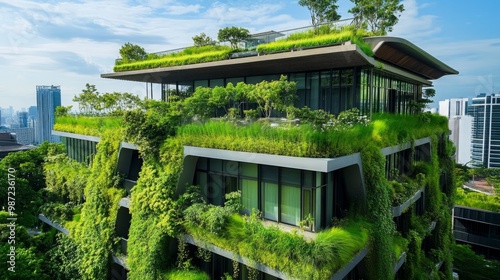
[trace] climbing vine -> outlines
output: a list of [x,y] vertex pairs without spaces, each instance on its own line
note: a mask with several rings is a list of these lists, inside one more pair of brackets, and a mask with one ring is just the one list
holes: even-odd
[[85,188],[85,195],[86,201],[83,206],[81,216],[81,223],[77,226],[73,235],[82,253],[82,258],[80,262],[80,273],[84,279],[93,280],[106,279],[109,271],[109,262],[114,238],[114,226],[118,209],[119,201],[124,196],[124,190],[118,188],[120,180],[115,174],[120,141],[119,131],[105,133],[101,136],[101,140],[97,146],[97,151],[91,169],[90,178]]

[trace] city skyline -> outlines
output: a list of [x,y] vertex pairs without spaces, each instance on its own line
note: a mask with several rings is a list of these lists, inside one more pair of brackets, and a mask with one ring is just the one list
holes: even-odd
[[[151,0],[125,2],[116,0],[106,2],[90,1],[46,3],[31,0],[11,2],[0,0],[0,9],[6,16],[0,19],[3,34],[0,40],[0,60],[3,64],[2,73],[5,81],[0,87],[0,103],[3,107],[12,105],[16,111],[36,104],[36,85],[60,84],[62,92],[62,105],[73,105],[72,98],[84,89],[86,83],[94,84],[99,92],[131,92],[144,98],[146,90],[144,83],[120,82],[100,78],[100,74],[111,72],[120,47],[127,42],[141,45],[150,53],[192,45],[192,37],[203,32],[215,39],[219,29],[228,26],[246,27],[252,33],[274,30],[283,30],[310,25],[308,9],[298,5],[296,1],[240,1],[236,3],[229,1],[208,2],[199,0],[162,2]],[[473,97],[482,92],[490,93],[499,91],[499,65],[492,59],[500,50],[500,32],[489,27],[494,24],[494,13],[500,4],[496,2],[473,6],[464,1],[433,1],[407,0],[399,22],[388,35],[402,37],[409,40],[460,72],[459,76],[445,77],[434,83],[437,94],[434,100],[438,101],[448,98]],[[347,11],[354,5],[349,0],[339,0],[337,4],[343,20],[352,17]]]

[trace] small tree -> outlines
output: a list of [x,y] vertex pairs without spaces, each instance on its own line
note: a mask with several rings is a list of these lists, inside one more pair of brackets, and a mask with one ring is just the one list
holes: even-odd
[[215,45],[216,43],[216,41],[211,38],[204,33],[202,33],[193,37],[192,37],[194,44],[194,46],[198,47],[210,45]]
[[237,43],[246,39],[250,36],[250,34],[248,30],[244,28],[240,28],[236,27],[232,26],[234,27],[227,27],[219,30],[218,33],[218,40],[221,42],[229,41],[231,45],[231,48],[236,49],[238,48]]
[[338,7],[336,4],[338,0],[299,0],[298,5],[305,7],[310,11],[311,19],[312,24],[315,30],[316,30],[319,25],[323,23],[331,22],[339,20],[341,16],[337,12]]
[[296,83],[287,81],[287,77],[282,75],[279,81],[263,81],[255,85],[251,92],[249,92],[249,96],[252,101],[257,103],[259,108],[266,118],[270,117],[273,110],[276,110],[281,112],[285,111],[287,107],[291,106],[297,97],[296,92]]
[[55,112],[55,116],[58,117],[68,116],[73,106],[57,106]]
[[410,101],[410,105],[413,109],[414,113],[419,113],[423,111],[423,110],[429,106],[427,105],[433,102],[432,98],[436,95],[435,89],[430,88],[426,88],[419,98],[415,101]]
[[387,34],[387,31],[392,31],[392,27],[398,22],[400,14],[404,11],[404,5],[400,4],[400,0],[351,0],[356,6],[348,11],[354,16],[355,23],[358,27],[369,28],[369,30],[377,34],[382,35]]
[[120,48],[119,52],[123,61],[128,62],[143,60],[147,57],[147,53],[146,52],[141,46],[133,44],[127,42]]

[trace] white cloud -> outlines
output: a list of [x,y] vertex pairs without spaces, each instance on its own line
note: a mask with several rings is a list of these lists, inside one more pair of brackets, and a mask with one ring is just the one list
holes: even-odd
[[394,26],[393,31],[388,35],[406,38],[413,38],[413,40],[418,40],[430,37],[430,36],[440,32],[440,27],[436,24],[437,16],[431,15],[424,15],[420,14],[420,10],[430,4],[418,4],[416,0],[406,0],[402,2],[404,6],[405,10],[401,15],[398,23]]

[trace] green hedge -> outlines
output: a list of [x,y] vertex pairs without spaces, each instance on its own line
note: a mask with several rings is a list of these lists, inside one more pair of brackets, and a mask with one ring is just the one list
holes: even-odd
[[232,215],[229,219],[221,235],[209,233],[205,229],[192,224],[186,225],[187,232],[197,239],[249,258],[275,269],[282,271],[292,277],[299,279],[329,279],[336,272],[345,265],[368,244],[368,223],[360,221],[352,221],[341,228],[334,227],[318,233],[316,239],[307,241],[300,233],[287,233],[275,226],[265,227],[259,219],[245,218],[238,215]]
[[179,53],[170,54],[153,59],[119,64],[114,66],[114,71],[117,72],[146,69],[165,67],[176,66],[223,60],[228,59],[230,54],[233,50],[229,47],[221,46],[210,46],[212,47],[189,48]]
[[115,130],[119,129],[122,125],[122,117],[116,116],[64,116],[62,117],[57,117],[54,126],[54,130],[59,131],[72,133],[93,136],[98,136],[105,131],[110,130]]
[[455,204],[457,205],[480,209],[497,212],[500,212],[500,196],[496,195],[488,195],[477,192],[464,190],[463,188],[457,188],[456,193]]
[[257,47],[257,52],[265,54],[293,50],[299,50],[305,48],[319,47],[343,43],[349,41],[359,46],[368,56],[372,56],[373,52],[370,45],[363,41],[362,37],[370,34],[361,29],[357,30],[351,27],[347,27],[340,30],[334,30],[318,35],[313,32],[305,32],[291,35],[287,38],[266,44],[262,44]]

